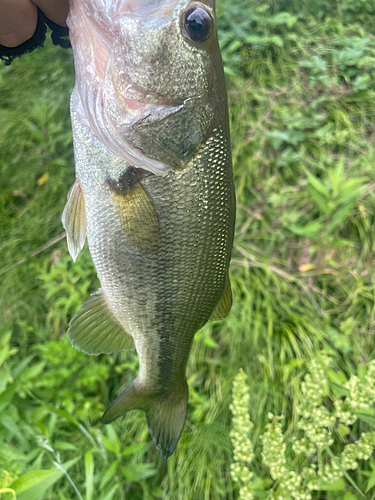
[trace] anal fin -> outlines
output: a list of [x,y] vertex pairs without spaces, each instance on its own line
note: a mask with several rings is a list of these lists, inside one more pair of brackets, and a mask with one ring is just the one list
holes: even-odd
[[229,275],[227,275],[226,282],[223,294],[220,300],[212,314],[209,321],[217,321],[225,319],[228,315],[230,311],[232,304],[232,295],[230,282]]
[[62,216],[62,223],[67,235],[67,241],[69,252],[74,262],[78,255],[83,248],[86,236],[86,218],[83,194],[78,180],[76,180],[69,192],[67,198],[68,200],[65,206]]
[[99,289],[88,302],[84,303],[79,311],[72,319],[69,326],[68,333],[71,344],[78,350],[87,354],[96,355],[103,353],[109,353],[127,350],[134,347],[133,338],[127,334],[122,326],[117,321],[115,317],[109,308],[101,289]]

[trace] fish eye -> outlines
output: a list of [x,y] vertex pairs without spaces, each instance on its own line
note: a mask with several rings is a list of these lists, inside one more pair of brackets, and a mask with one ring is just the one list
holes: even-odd
[[188,9],[184,13],[182,17],[182,23],[183,33],[186,38],[193,42],[201,43],[207,40],[211,34],[213,30],[213,20],[210,14],[206,10],[201,7],[196,6]]

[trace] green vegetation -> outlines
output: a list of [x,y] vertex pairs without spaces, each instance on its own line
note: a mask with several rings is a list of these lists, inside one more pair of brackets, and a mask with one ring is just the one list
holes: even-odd
[[[228,81],[238,211],[231,273],[234,307],[226,322],[209,324],[197,334],[188,368],[190,395],[188,421],[175,454],[166,462],[158,455],[149,437],[143,413],[135,411],[109,427],[97,423],[108,402],[137,374],[138,362],[134,351],[122,355],[89,357],[71,348],[65,332],[70,318],[99,286],[87,247],[73,265],[64,240],[31,257],[31,253],[63,232],[60,217],[74,173],[68,99],[74,82],[72,54],[50,45],[0,69],[0,274],[0,499],[37,500],[104,500],[143,499],[190,500],[281,499],[295,500],[309,493],[312,499],[344,500],[375,499],[375,461],[371,458],[375,420],[373,386],[375,287],[373,277],[375,226],[375,132],[375,8],[372,0],[238,0],[219,4],[219,31]],[[242,406],[232,396],[232,384],[242,367],[248,379],[236,378]],[[314,488],[307,488],[316,473]],[[289,472],[280,475],[281,465]]]
[[[269,413],[270,422],[265,426],[265,430],[261,438],[263,451],[256,459],[269,469],[269,477],[260,477],[247,466],[255,459],[254,446],[248,435],[253,426],[248,413],[250,392],[246,382],[246,376],[242,369],[233,382],[233,402],[230,407],[233,414],[233,427],[231,434],[234,451],[234,462],[231,466],[232,479],[240,485],[240,500],[251,500],[258,498],[267,498],[311,500],[315,491],[339,492],[345,490],[345,478],[354,491],[358,492],[361,498],[365,496],[347,471],[357,469],[359,460],[368,460],[373,453],[375,446],[375,431],[360,432],[364,429],[353,426],[358,420],[373,427],[375,423],[373,408],[375,401],[375,361],[360,366],[359,376],[353,375],[347,381],[344,373],[331,371],[333,360],[325,351],[311,361],[308,368],[308,373],[301,384],[302,397],[296,408],[296,425],[286,426],[285,437],[282,432],[283,418]],[[363,471],[368,478],[366,493],[375,486],[375,473]],[[344,496],[344,500],[358,498],[349,491]],[[358,437],[352,444],[346,437],[351,433]],[[375,461],[370,459],[371,470],[375,468]]]

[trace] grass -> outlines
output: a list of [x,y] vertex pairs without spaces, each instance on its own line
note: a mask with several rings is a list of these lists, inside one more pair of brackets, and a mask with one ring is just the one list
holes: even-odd
[[[87,247],[74,265],[68,254],[65,240],[31,258],[29,254],[62,232],[60,218],[74,174],[68,100],[74,81],[71,53],[49,45],[0,69],[1,110],[0,115],[0,262],[3,270],[24,257],[26,261],[0,275],[0,469],[7,471],[0,480],[0,491],[18,479],[33,471],[51,470],[49,477],[35,472],[33,489],[18,493],[17,498],[74,500],[79,494],[87,500],[136,499],[147,498],[218,500],[239,498],[238,489],[231,479],[229,466],[232,461],[230,401],[232,381],[242,366],[248,377],[256,461],[252,462],[258,477],[267,478],[268,470],[262,463],[260,435],[264,432],[268,412],[285,415],[285,429],[292,433],[308,361],[323,349],[333,353],[333,369],[349,378],[360,365],[374,359],[374,309],[375,291],[373,282],[375,197],[374,148],[375,48],[373,6],[369,0],[339,0],[328,3],[299,0],[262,3],[240,0],[219,5],[222,51],[228,79],[234,166],[238,205],[235,242],[231,268],[234,303],[232,312],[224,323],[212,323],[197,333],[188,367],[190,393],[188,421],[175,454],[165,463],[153,449],[142,413],[136,411],[114,425],[104,427],[97,423],[102,411],[119,388],[133,379],[139,365],[133,351],[120,356],[88,357],[72,349],[65,334],[69,320],[98,284]],[[347,479],[342,490],[314,492],[316,498],[352,500],[353,487]],[[362,492],[366,490],[370,465],[365,461],[350,476]],[[349,438],[355,441],[363,428],[361,423]],[[268,498],[278,498],[277,490],[266,489]],[[0,494],[1,499],[13,498],[11,493]]]

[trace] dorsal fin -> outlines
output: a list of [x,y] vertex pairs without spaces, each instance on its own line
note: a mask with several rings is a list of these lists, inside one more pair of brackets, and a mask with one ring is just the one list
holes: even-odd
[[74,262],[75,262],[78,255],[83,248],[86,236],[86,218],[83,194],[78,180],[76,180],[69,192],[67,196],[68,200],[65,206],[62,216],[62,223],[67,235],[67,241],[69,252]]
[[99,289],[88,302],[84,303],[79,311],[72,319],[69,326],[68,333],[71,344],[78,350],[93,355],[97,355],[103,353],[109,353],[127,350],[134,347],[133,339],[125,331],[123,327],[119,324],[107,303],[101,289]]
[[220,300],[212,314],[209,321],[217,321],[225,319],[228,315],[230,311],[232,304],[232,295],[230,282],[229,275],[227,275],[226,282],[223,294]]

